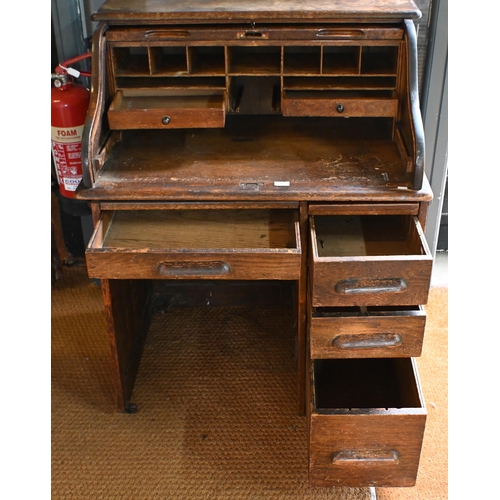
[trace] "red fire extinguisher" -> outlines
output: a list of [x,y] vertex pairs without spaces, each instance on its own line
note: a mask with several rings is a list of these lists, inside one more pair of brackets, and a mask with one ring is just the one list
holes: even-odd
[[69,65],[92,56],[90,52],[73,58],[58,65],[52,75],[55,84],[51,89],[51,131],[52,153],[60,193],[68,198],[74,198],[76,189],[82,178],[82,137],[90,96],[89,90],[82,85],[74,83],[73,77],[90,76],[90,73],[79,71],[69,67]]

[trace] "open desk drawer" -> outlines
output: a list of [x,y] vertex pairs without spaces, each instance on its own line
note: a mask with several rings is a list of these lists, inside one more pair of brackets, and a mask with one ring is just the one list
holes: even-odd
[[409,486],[415,485],[426,419],[426,412],[414,360],[410,358],[394,358],[390,359],[348,359],[316,360],[312,362],[309,416],[309,483],[314,486],[380,487]]
[[333,358],[401,357],[417,357],[421,355],[426,321],[426,315],[422,306],[387,306],[383,307],[339,307],[313,308],[310,319],[309,332],[311,359]]
[[294,210],[280,209],[252,209],[238,210],[226,209],[222,210],[120,210],[105,212],[97,225],[86,252],[86,257],[89,276],[95,278],[122,279],[273,279],[292,280],[299,279],[301,254],[298,217]]
[[311,246],[312,306],[362,306],[427,304],[432,267],[432,257],[418,219],[412,215],[319,215],[310,217]]
[[225,97],[222,91],[199,90],[174,90],[162,92],[158,90],[149,91],[138,89],[127,89],[118,91],[114,100],[109,107],[108,114],[109,125],[111,129],[142,129],[213,128],[224,127],[225,119]]

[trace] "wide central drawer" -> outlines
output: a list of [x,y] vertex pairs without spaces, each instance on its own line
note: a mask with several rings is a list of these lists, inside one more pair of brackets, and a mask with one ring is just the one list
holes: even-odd
[[238,279],[261,280],[269,279],[292,280],[298,279],[300,274],[301,252],[298,217],[296,211],[287,209],[250,209],[202,210],[125,210],[105,211],[95,229],[86,253],[86,257],[89,276],[95,278],[122,279]]
[[415,363],[412,358],[376,359],[338,359],[318,360],[312,361],[311,374],[309,420],[309,484],[316,486],[345,486],[350,487],[375,486],[386,487],[415,485],[426,419],[426,412]]
[[312,300],[313,306],[367,306],[427,304],[432,267],[432,257],[417,217],[409,214],[399,215],[319,215],[310,217]]

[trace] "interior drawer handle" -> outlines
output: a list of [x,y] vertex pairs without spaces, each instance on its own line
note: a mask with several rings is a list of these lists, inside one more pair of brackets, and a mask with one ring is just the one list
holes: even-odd
[[407,284],[403,278],[387,278],[385,279],[349,279],[338,282],[335,286],[335,291],[340,294],[350,295],[361,294],[373,294],[396,293],[406,290]]
[[395,450],[343,450],[333,454],[332,459],[332,463],[358,463],[362,464],[371,463],[385,463],[398,464],[401,455]]
[[322,29],[317,31],[317,37],[326,38],[338,39],[361,38],[365,35],[363,30],[357,29],[351,29],[349,30],[345,29],[341,30],[329,29]]
[[177,39],[181,38],[182,39],[187,38],[191,36],[191,32],[184,30],[150,30],[145,33],[145,38],[153,40]]
[[332,343],[333,346],[343,350],[377,348],[388,348],[400,346],[403,342],[401,335],[397,333],[377,333],[379,334],[357,335],[347,334],[339,335],[333,338]]
[[158,273],[163,276],[176,276],[180,277],[185,276],[215,276],[226,275],[231,272],[231,267],[227,262],[221,261],[213,261],[193,262],[189,261],[181,262],[171,261],[173,262],[163,262],[158,265]]
[[239,32],[237,35],[238,38],[259,39],[268,39],[268,35],[269,34],[254,30],[247,30],[249,31]]

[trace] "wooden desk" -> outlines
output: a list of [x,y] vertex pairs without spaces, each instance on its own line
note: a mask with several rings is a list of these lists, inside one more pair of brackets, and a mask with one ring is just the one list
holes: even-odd
[[296,289],[298,411],[307,414],[309,425],[309,475],[311,486],[411,486],[416,480],[426,412],[413,357],[421,354],[432,260],[423,232],[432,194],[424,174],[424,140],[418,100],[415,31],[412,21],[421,15],[412,1],[322,0],[306,5],[288,1],[216,2],[196,0],[189,2],[108,0],[92,18],[100,23],[93,40],[91,101],[84,136],[84,179],[77,196],[90,202],[96,227],[87,252],[89,276],[101,279],[108,322],[118,409],[131,411],[130,400],[149,321],[148,307],[151,284],[154,280],[289,281]]

